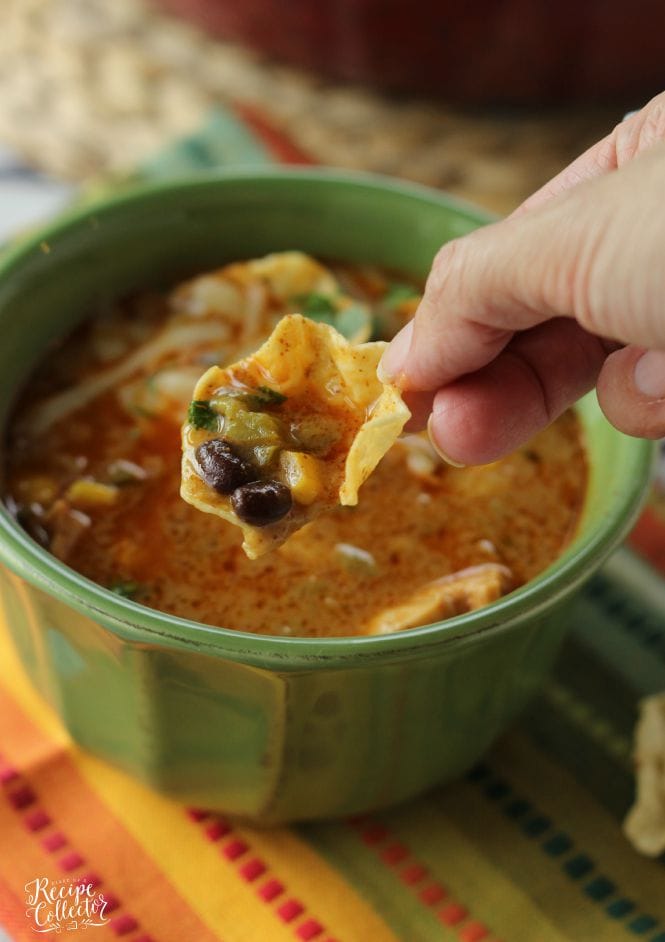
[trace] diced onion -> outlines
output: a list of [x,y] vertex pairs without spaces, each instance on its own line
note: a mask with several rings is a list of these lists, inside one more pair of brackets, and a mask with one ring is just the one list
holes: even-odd
[[340,542],[335,545],[335,553],[343,564],[352,571],[371,573],[376,571],[377,567],[376,561],[373,555],[369,552],[352,544]]

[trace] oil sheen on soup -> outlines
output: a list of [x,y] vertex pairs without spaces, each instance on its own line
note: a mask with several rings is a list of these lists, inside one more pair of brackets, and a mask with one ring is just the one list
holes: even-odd
[[94,315],[43,359],[19,397],[10,426],[4,500],[30,535],[66,564],[97,583],[146,606],[211,625],[265,634],[324,636],[382,633],[424,624],[484,605],[535,577],[559,556],[576,531],[585,495],[587,471],[580,421],[570,410],[516,453],[487,466],[456,469],[442,463],[422,435],[408,435],[397,441],[361,489],[358,507],[341,507],[311,522],[275,551],[252,561],[242,552],[239,528],[187,505],[180,497],[180,430],[196,381],[208,365],[231,363],[258,348],[282,315],[296,311],[331,323],[354,340],[391,336],[415,311],[418,289],[406,280],[371,266],[323,264],[295,252],[233,265],[197,277],[163,293],[143,292]]

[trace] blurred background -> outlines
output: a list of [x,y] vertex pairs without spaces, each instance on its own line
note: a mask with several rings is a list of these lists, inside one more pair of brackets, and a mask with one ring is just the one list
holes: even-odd
[[507,212],[588,145],[609,131],[625,112],[665,87],[665,5],[659,0],[585,0],[581,2],[537,0],[477,0],[472,4],[421,0],[4,0],[0,46],[0,225],[5,231],[71,199],[71,187],[109,177],[121,177],[157,160],[178,141],[208,128],[199,146],[213,150],[205,157],[223,162],[275,158],[316,162],[393,174],[440,187],[500,213]]

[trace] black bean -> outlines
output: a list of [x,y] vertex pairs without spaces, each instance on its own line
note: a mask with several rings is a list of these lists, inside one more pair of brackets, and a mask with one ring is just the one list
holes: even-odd
[[290,511],[292,504],[292,496],[288,487],[277,481],[255,481],[239,487],[235,490],[231,498],[232,508],[240,519],[254,526],[261,527],[275,522],[283,517]]
[[211,439],[200,445],[196,450],[196,457],[201,475],[206,484],[221,494],[230,494],[238,487],[257,478],[256,469],[237,454],[228,442],[222,439]]

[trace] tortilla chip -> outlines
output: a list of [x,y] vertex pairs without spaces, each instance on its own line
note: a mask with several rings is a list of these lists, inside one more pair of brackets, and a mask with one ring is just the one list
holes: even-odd
[[665,693],[643,699],[640,704],[640,716],[636,730],[634,754],[636,766],[636,799],[624,822],[624,832],[637,851],[651,857],[656,857],[665,852]]
[[[256,353],[226,368],[212,367],[201,377],[195,389],[190,421],[183,426],[182,498],[205,512],[216,514],[241,527],[244,537],[243,548],[249,558],[255,558],[281,545],[289,535],[326,510],[358,503],[358,490],[399,435],[410,414],[395,386],[380,383],[375,371],[387,343],[375,342],[353,346],[331,326],[296,315],[285,316]],[[257,479],[277,481],[290,487],[293,503],[288,513],[275,522],[259,527],[241,520],[232,508],[231,495],[219,493],[204,481],[196,450],[211,439],[224,439],[257,468]],[[251,429],[265,425],[256,435]]]

